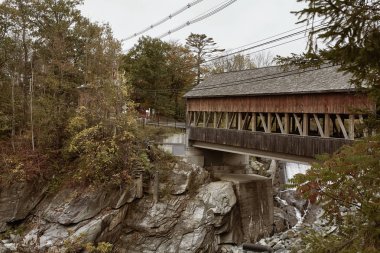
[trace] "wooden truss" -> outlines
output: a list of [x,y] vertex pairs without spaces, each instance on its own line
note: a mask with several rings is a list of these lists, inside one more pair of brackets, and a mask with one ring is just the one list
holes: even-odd
[[294,134],[304,136],[315,136],[325,138],[342,138],[350,140],[364,136],[368,136],[368,129],[359,132],[359,125],[363,123],[364,119],[363,115],[345,114],[329,114],[307,113],[275,113],[253,112],[207,112],[193,111],[188,113],[187,122],[188,126],[218,128],[239,130],[270,133],[289,134]]

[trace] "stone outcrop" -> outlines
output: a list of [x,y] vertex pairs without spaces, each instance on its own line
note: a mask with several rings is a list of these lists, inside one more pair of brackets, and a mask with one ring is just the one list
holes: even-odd
[[45,195],[47,188],[44,184],[44,182],[35,182],[31,183],[23,182],[22,183],[12,184],[0,186],[0,233],[5,231],[9,227],[8,224],[14,223],[22,220],[26,218],[30,213],[41,201]]
[[[244,239],[237,196],[232,182],[224,181],[210,182],[208,173],[200,167],[179,163],[168,176],[159,183],[160,194],[157,202],[150,193],[139,198],[138,182],[121,187],[93,188],[82,188],[64,187],[55,193],[46,194],[46,183],[34,184],[15,184],[6,188],[2,188],[0,195],[1,228],[8,231],[0,243],[0,252],[63,252],[68,249],[73,251],[78,250],[87,243],[111,242],[117,252],[215,252],[226,245],[241,243]],[[18,222],[22,224],[23,230],[19,229]]]
[[[228,238],[227,234],[241,240],[242,233],[238,228],[234,227],[234,221],[237,213],[232,211],[236,208],[236,197],[234,192],[232,183],[220,181],[207,184],[201,187],[195,196],[178,196],[172,195],[155,204],[152,199],[147,198],[141,199],[130,211],[134,214],[127,217],[126,222],[121,239],[117,246],[121,252],[215,252],[219,244],[223,243],[225,238]],[[136,210],[145,210],[139,212]]]

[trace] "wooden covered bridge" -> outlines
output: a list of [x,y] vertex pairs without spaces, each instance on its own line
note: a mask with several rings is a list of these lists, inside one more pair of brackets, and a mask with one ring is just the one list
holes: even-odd
[[313,159],[316,155],[324,153],[333,153],[343,145],[352,143],[356,139],[368,135],[368,131],[362,127],[363,120],[367,117],[368,113],[376,111],[376,104],[364,93],[358,92],[349,82],[350,76],[337,71],[337,66],[326,65],[316,69],[293,69],[285,70],[280,67],[270,67],[217,74],[208,77],[199,85],[195,87],[185,95],[187,102],[187,125],[189,129],[189,141],[192,146],[207,149],[224,151],[289,160],[300,161]]

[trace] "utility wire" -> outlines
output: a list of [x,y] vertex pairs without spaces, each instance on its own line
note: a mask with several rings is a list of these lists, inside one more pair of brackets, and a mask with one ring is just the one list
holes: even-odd
[[[307,36],[301,36],[303,37],[299,37],[295,39],[278,44],[255,51],[244,54],[243,56],[247,56],[264,51],[268,50],[269,49],[276,48],[276,47],[291,43],[302,39],[307,38]],[[221,56],[223,57],[218,58],[220,57],[211,60],[211,61],[215,61],[229,56]]]
[[[258,45],[253,46],[230,53],[207,60],[202,63],[203,64],[223,58],[233,55],[243,52],[270,44],[277,42],[284,39],[290,38],[295,36],[306,32],[312,29],[312,28],[308,28],[310,29],[307,29],[290,34],[265,42]],[[324,24],[320,24],[315,27],[314,28],[324,26]],[[252,44],[254,44],[253,42]]]
[[[228,84],[229,87],[231,83],[235,85],[243,83],[249,81],[253,81],[257,79],[268,77],[275,77],[279,75],[280,74],[291,73],[295,72],[295,74],[300,74],[300,71],[297,69],[289,71],[285,71],[278,73],[271,74],[262,76],[256,77],[240,80],[212,85],[207,86],[207,90],[214,86],[217,88],[220,87],[224,87],[219,85]],[[269,47],[246,54],[247,55],[249,55],[263,51],[280,46],[286,44],[302,39],[307,37],[308,36],[304,36],[288,41]],[[165,93],[170,92],[183,91],[180,89],[164,89],[148,90],[140,88],[137,89],[139,89],[149,93],[150,92]],[[196,87],[191,90],[194,90],[203,89],[203,87],[196,88]],[[319,68],[322,69],[324,68]],[[317,70],[319,69],[314,69]]]
[[146,32],[162,24],[176,16],[180,14],[186,10],[199,3],[205,0],[196,0],[190,3],[171,14],[159,21],[153,24],[138,32],[131,35],[126,38],[121,40],[123,42],[129,40]]
[[[234,85],[257,81],[257,79],[264,78],[269,78],[267,79],[262,79],[258,81],[273,79],[276,78],[284,77],[283,73],[287,75],[284,76],[297,75],[305,72],[316,71],[322,69],[332,67],[330,66],[324,67],[317,69],[312,69],[301,72],[298,70],[285,71],[278,73],[251,78],[236,81],[232,82],[221,83],[216,85],[211,85],[204,87],[193,88],[193,90],[203,90],[229,86]],[[254,48],[262,47],[262,46],[270,44],[286,39],[290,38],[308,31],[313,28],[309,28],[301,31],[290,34],[264,43],[228,54],[223,56],[213,58],[207,61],[208,62],[214,61],[222,58],[230,56],[234,54],[250,50]],[[273,48],[296,41],[308,37],[304,35],[295,39],[271,46],[263,49],[248,53],[245,55],[250,55],[256,53]],[[146,92],[163,93],[169,92],[183,91],[179,89],[163,89],[149,90],[136,87],[135,88],[142,90]],[[282,33],[268,37],[264,39],[248,44],[249,45],[256,44],[263,41],[273,38],[301,28],[301,27],[292,29]],[[323,26],[325,24],[320,24],[315,27]],[[241,46],[237,49],[244,47],[245,46]],[[222,86],[225,84],[226,86]]]
[[[239,47],[227,50],[226,51],[225,53],[233,53],[234,50],[237,50],[248,46],[262,42],[270,39],[278,37],[278,36],[286,34],[290,32],[298,30],[305,27],[307,28],[302,31],[306,31],[311,29],[314,27],[308,28],[306,27],[309,26],[309,24],[307,24],[282,32],[278,34],[272,35],[263,39],[261,39],[257,41],[252,42]],[[319,19],[321,20],[315,21],[316,25],[318,25],[322,24],[323,19]],[[223,54],[219,55],[222,56],[223,56]]]
[[201,21],[217,13],[226,8],[238,0],[231,0],[226,2],[222,5],[215,8],[215,7],[205,14],[197,17],[191,20],[190,20],[183,24],[157,37],[158,38],[160,39],[167,36],[184,28],[187,26],[191,26],[190,25]]
[[[284,42],[280,44],[277,44],[273,46],[267,47],[263,49],[248,53],[244,55],[249,55],[263,51],[280,46],[302,39],[306,38],[308,36],[303,36],[289,41]],[[161,89],[157,90],[148,90],[153,92],[166,91],[179,91],[181,90],[173,89]],[[191,68],[196,66],[197,65],[192,65],[190,66],[186,66],[186,68]],[[178,71],[185,68],[180,68],[176,70]],[[139,89],[141,89],[140,87]]]

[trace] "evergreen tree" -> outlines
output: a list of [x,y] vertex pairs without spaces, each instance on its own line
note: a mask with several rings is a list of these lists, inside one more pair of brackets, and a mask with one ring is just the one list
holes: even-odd
[[168,59],[168,71],[169,85],[171,101],[174,102],[174,115],[175,119],[180,120],[184,120],[186,108],[185,100],[183,99],[183,95],[190,89],[194,81],[196,73],[192,70],[195,63],[195,60],[188,48],[182,46],[182,45],[174,43],[170,43],[170,49],[167,55]]
[[[340,66],[340,70],[344,72],[349,72],[353,74],[352,82],[358,87],[363,88],[370,89],[377,102],[380,102],[380,2],[376,0],[365,1],[361,0],[296,0],[299,2],[305,2],[307,7],[294,13],[299,17],[301,23],[306,23],[312,26],[312,30],[309,34],[308,49],[304,54],[282,58],[278,58],[279,62],[283,64],[295,64],[302,67],[317,66],[325,62],[333,63]],[[315,20],[321,20],[323,26],[314,26]]]
[[166,77],[167,70],[166,59],[166,55],[169,50],[170,45],[158,39],[154,39],[149,37],[141,37],[138,42],[128,53],[125,57],[124,66],[127,76],[134,88],[134,100],[140,104],[143,109],[153,108],[157,114],[169,114],[171,113],[164,113],[173,111],[168,106],[167,80]]
[[[306,252],[380,252],[380,246],[380,187],[379,174],[380,168],[379,135],[363,140],[358,140],[350,147],[346,147],[331,157],[325,156],[304,175],[297,175],[294,180],[294,185],[309,198],[317,199],[325,212],[323,216],[338,227],[336,233],[324,234],[315,231],[304,237],[304,243],[309,245]],[[358,87],[370,93],[375,101],[380,102],[380,1],[344,0],[297,0],[307,3],[307,7],[296,13],[302,22],[312,24],[317,19],[322,19],[323,26],[318,26],[310,32],[308,50],[303,54],[278,59],[281,64],[292,64],[302,67],[318,66],[326,62],[339,65],[341,71],[352,73],[353,77],[351,81]],[[372,117],[376,122],[378,115],[373,115]],[[322,42],[325,46],[321,47]]]
[[147,37],[142,37],[138,42],[128,53],[124,59],[124,68],[128,79],[134,88],[134,99],[144,110],[150,108],[154,109],[156,114],[173,117],[183,116],[184,106],[180,106],[180,101],[181,97],[194,80],[194,74],[192,70],[194,63],[194,59],[189,50],[178,44],[172,43],[167,43],[160,40]]
[[186,40],[186,45],[188,46],[195,56],[196,62],[196,74],[197,72],[196,85],[198,85],[202,80],[203,76],[206,72],[206,68],[202,67],[202,64],[216,53],[225,51],[223,50],[225,49],[220,49],[216,46],[216,42],[214,42],[214,39],[204,34],[197,34],[191,33],[187,39]]

